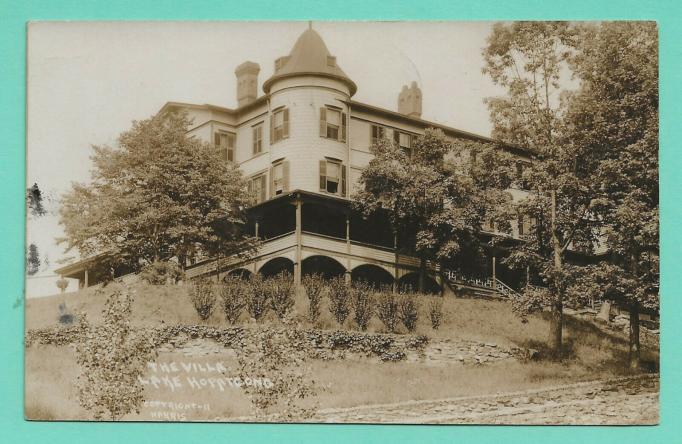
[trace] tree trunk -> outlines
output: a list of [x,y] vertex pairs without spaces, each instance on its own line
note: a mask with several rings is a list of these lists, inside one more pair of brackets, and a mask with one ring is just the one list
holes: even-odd
[[639,370],[640,366],[640,357],[639,312],[639,308],[637,303],[633,303],[630,307],[629,344],[629,366],[631,370]]
[[421,293],[425,292],[424,291],[425,284],[426,264],[426,259],[424,255],[422,254],[420,258],[420,271],[419,269],[418,291]]
[[[558,357],[561,351],[562,345],[563,309],[563,296],[562,292],[563,282],[554,282],[555,293],[551,307],[550,332],[550,348]],[[551,196],[551,228],[552,244],[554,260],[554,269],[557,272],[555,278],[561,279],[560,274],[562,270],[562,248],[556,232],[556,191],[552,189]]]

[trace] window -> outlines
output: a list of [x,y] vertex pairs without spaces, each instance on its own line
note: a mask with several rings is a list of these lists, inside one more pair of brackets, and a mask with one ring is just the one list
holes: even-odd
[[346,114],[339,109],[330,107],[322,107],[320,110],[320,137],[323,137],[340,141],[345,143],[346,137]]
[[527,181],[523,180],[523,176],[524,172],[529,166],[528,162],[518,161],[516,164],[516,178],[517,186],[522,189],[526,190],[530,187]]
[[285,107],[280,109],[276,110],[272,113],[271,122],[271,131],[270,133],[271,143],[275,143],[281,140],[289,137],[289,111]]
[[344,196],[346,195],[346,168],[339,160],[326,160],[320,160],[320,191],[333,194]]
[[372,125],[371,128],[371,144],[374,145],[380,140],[385,138],[385,128],[381,126],[377,125]]
[[280,160],[273,163],[270,171],[270,175],[271,196],[275,196],[283,193],[288,191],[289,173],[289,165],[287,161]]
[[254,155],[262,152],[262,140],[263,126],[261,122],[252,128],[253,150]]
[[394,129],[394,140],[397,145],[410,157],[412,156],[412,143],[413,135],[408,133],[402,132]]
[[262,202],[266,200],[267,189],[266,174],[261,174],[252,178],[248,182],[248,191],[254,200],[256,204]]
[[234,157],[235,141],[236,137],[235,134],[219,131],[214,134],[214,143],[216,148],[219,152],[222,158],[226,161],[234,162]]

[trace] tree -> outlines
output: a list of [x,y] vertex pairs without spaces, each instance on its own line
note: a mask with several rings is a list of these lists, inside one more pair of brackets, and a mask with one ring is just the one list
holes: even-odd
[[576,283],[574,291],[591,292],[594,296],[608,299],[627,307],[630,313],[630,368],[639,368],[639,313],[642,309],[659,310],[659,232],[658,155],[658,44],[656,24],[652,22],[614,22],[583,28],[581,50],[573,62],[574,69],[582,81],[580,90],[573,98],[566,120],[574,137],[574,142],[600,155],[600,162],[596,174],[601,192],[594,205],[603,229],[604,242],[610,253],[608,262],[590,268],[584,279]]
[[31,187],[27,188],[27,203],[30,216],[38,217],[43,216],[48,213],[47,212],[43,204],[43,198],[42,193],[37,183],[34,183]]
[[501,226],[508,225],[508,219],[502,216],[505,205],[512,197],[504,191],[511,183],[512,171],[510,157],[502,151],[491,146],[469,141],[449,141],[441,130],[427,129],[424,134],[414,138],[411,151],[407,152],[396,144],[386,139],[381,139],[371,147],[374,157],[362,172],[359,182],[359,189],[354,196],[355,205],[363,214],[368,215],[382,211],[386,213],[399,241],[399,247],[404,253],[416,255],[420,259],[419,292],[423,291],[427,261],[433,260],[445,263],[455,260],[467,246],[478,245],[477,235],[483,222],[491,218],[498,220]]
[[497,84],[506,89],[506,96],[487,99],[493,125],[493,136],[507,142],[521,145],[534,151],[534,160],[522,175],[523,182],[528,192],[527,197],[517,202],[517,211],[524,219],[533,221],[533,228],[526,242],[515,249],[505,262],[514,267],[530,267],[537,271],[547,285],[549,294],[527,286],[514,308],[523,314],[547,304],[551,307],[550,346],[556,353],[560,351],[562,342],[563,308],[568,295],[566,289],[571,282],[572,268],[565,264],[568,249],[588,253],[593,251],[598,236],[593,206],[597,185],[592,176],[598,164],[598,154],[573,141],[571,132],[566,129],[564,121],[569,96],[563,86],[569,62],[574,53],[578,36],[575,28],[564,22],[517,22],[495,25],[483,53],[486,64],[483,70]]
[[212,146],[186,134],[191,123],[186,114],[170,112],[133,122],[132,128],[120,134],[117,148],[94,146],[91,184],[74,183],[71,190],[63,196],[59,221],[64,227],[65,237],[59,241],[67,244],[67,251],[75,247],[84,256],[105,252],[110,259],[110,266],[124,264],[136,270],[146,264],[175,257],[183,267],[187,259],[199,256],[215,256],[218,252],[233,251],[248,252],[254,245],[254,239],[246,235],[243,229],[245,220],[244,210],[249,202],[245,183],[237,166],[224,160]]
[[27,274],[30,276],[35,275],[40,269],[41,263],[39,255],[38,248],[35,244],[31,243],[29,249],[26,260],[26,264]]

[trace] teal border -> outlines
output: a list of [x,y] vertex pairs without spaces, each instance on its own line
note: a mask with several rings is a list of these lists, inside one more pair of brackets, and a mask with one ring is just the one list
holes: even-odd
[[[2,239],[0,251],[0,323],[3,327],[0,343],[3,369],[0,373],[0,433],[4,442],[155,442],[164,443],[215,442],[297,442],[301,443],[370,442],[486,442],[601,443],[680,442],[682,409],[681,368],[682,304],[675,289],[682,288],[676,253],[682,243],[680,220],[682,212],[676,202],[682,191],[679,173],[682,161],[676,142],[682,137],[681,76],[682,8],[678,1],[614,0],[576,0],[551,2],[540,0],[411,0],[393,1],[351,0],[328,2],[316,0],[265,1],[261,0],[233,1],[187,0],[183,1],[139,0],[80,1],[74,0],[0,0],[0,177],[3,183],[0,193]],[[619,19],[655,20],[659,22],[661,49],[661,141],[660,162],[662,246],[661,283],[663,306],[661,425],[656,427],[392,426],[326,425],[156,424],[44,423],[23,421],[23,284],[25,152],[25,78],[26,22],[30,20],[96,20],[283,20],[290,19],[309,20],[380,20]]]

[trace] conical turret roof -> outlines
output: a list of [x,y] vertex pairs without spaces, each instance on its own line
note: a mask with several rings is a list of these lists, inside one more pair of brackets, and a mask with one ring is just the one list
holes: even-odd
[[269,93],[272,84],[277,80],[284,78],[302,75],[318,75],[337,79],[345,83],[349,88],[351,97],[356,92],[357,88],[354,82],[350,79],[336,63],[336,59],[329,52],[324,42],[318,33],[310,27],[299,37],[289,55],[284,57],[279,58],[276,62],[276,70],[272,77],[265,81],[263,87],[264,93]]

